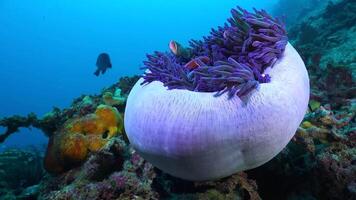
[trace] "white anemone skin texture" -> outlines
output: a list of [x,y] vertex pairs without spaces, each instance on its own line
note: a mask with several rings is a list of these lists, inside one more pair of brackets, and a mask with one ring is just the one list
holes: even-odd
[[287,144],[292,138],[303,118],[309,101],[309,80],[307,71],[303,62],[296,50],[288,42],[283,56],[269,72],[271,79],[270,83],[260,84],[259,88],[253,91],[247,96],[241,99],[237,96],[229,100],[226,95],[214,98],[213,93],[195,92],[181,89],[167,90],[160,81],[155,81],[146,85],[140,85],[142,78],[136,83],[128,97],[125,114],[125,129],[130,142],[139,154],[145,159],[161,170],[176,177],[194,181],[213,180],[228,176],[236,172],[258,167],[276,156]]

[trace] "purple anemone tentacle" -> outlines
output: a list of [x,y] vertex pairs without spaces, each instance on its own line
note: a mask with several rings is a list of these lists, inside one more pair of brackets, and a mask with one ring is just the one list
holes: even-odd
[[254,13],[248,11],[240,7],[231,10],[232,17],[228,19],[226,23],[210,31],[210,35],[202,37],[202,40],[193,40],[189,41],[189,48],[190,53],[188,58],[183,59],[169,52],[155,52],[151,55],[147,55],[147,61],[143,62],[146,72],[143,76],[144,80],[142,84],[147,84],[153,81],[160,81],[169,89],[183,89],[200,92],[216,92],[214,96],[219,96],[227,92],[230,99],[236,95],[240,97],[247,95],[260,84],[268,83],[272,80],[269,75],[264,73],[265,69],[272,67],[276,62],[282,56],[288,41],[286,33],[285,26],[281,20],[268,15],[266,11],[254,9]]

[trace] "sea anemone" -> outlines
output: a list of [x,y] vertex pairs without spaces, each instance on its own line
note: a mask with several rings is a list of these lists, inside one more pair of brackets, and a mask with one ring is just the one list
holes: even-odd
[[309,98],[309,78],[303,62],[296,50],[288,43],[284,27],[280,21],[271,17],[264,11],[255,10],[254,14],[239,7],[231,11],[233,17],[228,20],[230,24],[212,31],[210,36],[206,37],[201,41],[193,41],[188,49],[172,41],[169,46],[172,52],[157,52],[153,55],[148,55],[148,61],[144,62],[147,69],[143,76],[132,89],[127,100],[125,115],[125,129],[130,142],[140,155],[160,169],[174,176],[189,180],[211,180],[228,176],[236,172],[260,166],[271,159],[283,149],[293,136],[304,116]]
[[198,41],[192,40],[190,43],[191,48],[186,48],[174,41],[169,42],[170,53],[164,52],[156,52],[152,55],[147,55],[148,61],[143,62],[147,71],[143,77],[146,80],[140,84],[145,84],[154,81],[160,81],[170,89],[185,89],[200,92],[217,92],[218,96],[226,92],[228,92],[230,98],[236,95],[242,97],[258,87],[259,83],[266,83],[270,82],[270,76],[264,73],[266,69],[273,66],[277,59],[281,57],[287,43],[287,38],[284,26],[278,19],[274,19],[264,11],[257,11],[253,14],[239,7],[232,10],[232,18],[228,19],[230,25],[226,24],[217,30],[212,29],[210,36],[203,38],[203,41]]

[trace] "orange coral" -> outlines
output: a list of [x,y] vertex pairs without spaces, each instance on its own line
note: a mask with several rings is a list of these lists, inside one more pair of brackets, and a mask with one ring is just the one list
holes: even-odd
[[60,138],[59,145],[60,152],[59,153],[62,160],[67,161],[73,163],[80,162],[80,161],[85,159],[88,153],[88,151],[86,147],[87,146],[87,142],[84,135],[80,134],[72,134],[68,133],[70,134],[63,134],[63,137]]
[[95,152],[100,150],[109,140],[123,130],[123,120],[116,108],[104,105],[99,105],[96,110],[95,113],[89,114],[83,117],[75,119],[71,119],[66,122],[62,130],[58,131],[50,140],[47,150],[45,161],[45,166],[48,172],[58,173],[70,168],[84,161],[90,152]]

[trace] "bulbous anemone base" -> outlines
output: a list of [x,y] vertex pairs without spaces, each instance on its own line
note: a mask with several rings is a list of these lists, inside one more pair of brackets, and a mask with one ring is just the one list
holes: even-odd
[[206,93],[175,89],[167,90],[161,82],[157,81],[141,86],[143,79],[139,80],[133,88],[128,98],[125,114],[125,129],[130,142],[143,158],[165,172],[180,178],[197,181],[217,179],[228,176],[236,172],[257,167],[270,160],[282,150],[292,138],[302,120],[306,110],[309,98],[309,79],[304,63],[294,48],[288,43],[283,56],[269,72],[272,78],[271,83],[261,84],[258,89],[241,99],[237,96],[229,100],[226,95],[214,98],[213,93]]

